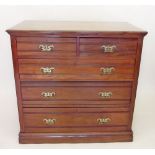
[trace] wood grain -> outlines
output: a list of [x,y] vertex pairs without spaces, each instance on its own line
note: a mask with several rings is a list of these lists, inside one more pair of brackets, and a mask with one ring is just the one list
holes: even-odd
[[[126,125],[128,124],[128,120],[129,114],[127,113],[67,113],[55,114],[52,109],[51,114],[42,113],[36,114],[28,113],[24,114],[25,123],[25,127],[35,127],[33,128],[42,127],[54,128],[63,127],[90,127],[94,126],[99,127],[109,126]],[[97,120],[100,118],[109,118],[112,120],[108,122],[103,124],[99,124]],[[50,125],[46,124],[43,120],[46,119],[56,119],[56,121],[54,124]],[[43,113],[43,110],[42,111]]]
[[110,131],[104,132],[87,132],[87,135],[86,132],[82,133],[83,132],[71,133],[29,133],[20,133],[19,136],[19,142],[23,144],[34,143],[86,143],[111,142],[129,142],[133,140],[133,135],[132,131],[122,131],[122,130],[115,132]]
[[[132,128],[132,123],[137,87],[143,39],[147,32],[127,23],[111,22],[65,22],[31,21],[25,21],[11,29],[7,30],[11,37],[11,42],[17,95],[19,115],[20,127],[19,142],[24,144],[29,143],[65,143],[96,142],[115,142],[132,141],[133,137]],[[115,67],[115,72],[109,75],[100,75],[100,67]],[[42,52],[39,47],[40,44],[53,45],[55,49],[51,52]],[[49,75],[43,75],[39,68],[46,67],[55,67],[53,74]],[[43,122],[43,118],[56,118],[56,122],[53,126],[49,126]],[[97,119],[101,117],[110,117],[111,121],[106,124],[98,124]],[[40,94],[43,92],[50,92],[53,91],[57,94],[50,98],[45,98]],[[105,52],[101,47],[102,45],[109,46],[115,45],[113,52]],[[112,92],[111,98],[103,98],[98,94],[101,92]]]
[[19,24],[8,30],[8,32],[15,31],[27,31],[27,33],[30,31],[41,31],[45,32],[50,31],[69,32],[73,31],[78,32],[80,31],[88,33],[90,31],[100,31],[109,32],[111,31],[112,33],[116,32],[120,32],[124,31],[133,33],[135,32],[146,33],[146,31],[144,31],[141,29],[126,22],[89,22],[81,22],[79,21],[75,22],[71,21],[24,21]]
[[[22,87],[22,94],[23,100],[101,100],[120,99],[130,99],[131,97],[131,88],[129,87],[76,87],[78,88],[72,87]],[[101,92],[112,92],[112,96],[109,98],[103,98],[98,94]],[[55,92],[56,94],[55,96],[51,97],[44,97],[40,94],[42,94],[42,92]]]
[[87,108],[93,108],[92,109],[93,111],[95,107],[96,108],[99,107],[100,109],[113,110],[113,109],[115,110],[119,109],[117,110],[123,109],[128,110],[130,104],[130,100],[120,100],[118,101],[23,101],[22,103],[24,108],[25,106],[25,108],[32,107],[41,107],[48,108],[46,107],[51,108],[49,107],[56,108],[67,108],[65,107],[70,108],[86,108],[85,110],[87,110]]
[[[46,64],[42,64],[38,65],[32,64],[27,64],[23,65],[19,65],[19,73],[23,79],[23,81],[25,76],[31,78],[31,75],[36,75],[33,77],[37,79],[36,80],[40,78],[46,80],[44,81],[51,79],[49,78],[57,80],[58,78],[69,79],[69,77],[73,75],[74,78],[75,76],[75,80],[80,79],[81,79],[81,76],[87,76],[90,80],[95,76],[96,76],[96,80],[100,79],[103,80],[108,78],[109,80],[111,79],[115,81],[120,80],[126,80],[126,77],[128,80],[132,80],[134,77],[134,65],[129,65],[125,64],[123,65],[111,64],[93,65],[90,64],[86,65],[64,65]],[[42,72],[42,67],[54,68],[54,71],[50,74],[52,75],[46,75],[46,74]],[[109,68],[111,67],[115,68],[114,69],[111,74],[103,74],[101,67],[102,68]]]

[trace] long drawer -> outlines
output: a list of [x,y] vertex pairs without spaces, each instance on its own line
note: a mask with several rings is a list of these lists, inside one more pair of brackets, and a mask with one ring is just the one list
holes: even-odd
[[[44,131],[57,132],[62,131],[63,128],[66,133],[68,131],[73,132],[78,130],[80,131],[88,129],[88,131],[97,130],[103,131],[101,130],[107,130],[106,127],[112,130],[116,130],[120,128],[117,127],[127,127],[127,126],[129,119],[129,113],[127,112],[101,112],[101,111],[97,113],[93,112],[86,112],[88,113],[82,112],[76,112],[72,111],[68,112],[63,112],[63,109],[53,109],[29,108],[25,108],[24,111],[24,115],[25,129],[29,131],[34,132],[38,131],[40,132]],[[35,131],[33,130],[36,129]]]
[[131,87],[111,87],[113,86],[107,87],[109,86],[101,87],[103,86],[95,87],[90,87],[76,86],[78,87],[71,86],[65,87],[61,86],[57,87],[53,86],[49,87],[45,86],[47,87],[23,87],[21,88],[23,100],[105,100],[118,99],[122,100],[124,99],[129,100],[131,97]]
[[93,62],[95,63],[90,63],[89,61],[84,63],[83,59],[78,59],[70,60],[69,62],[64,60],[65,59],[59,61],[47,59],[47,60],[42,59],[38,60],[34,60],[30,59],[31,60],[20,59],[19,62],[19,71],[21,80],[63,80],[97,80],[101,81],[104,80],[110,80],[121,81],[125,80],[128,81],[133,80],[134,74],[134,60],[125,60],[119,61],[115,60],[109,61],[100,60]]
[[[29,78],[30,79],[35,80],[36,77],[36,80],[42,79],[47,80],[51,79],[52,80],[56,80],[62,78],[67,80],[68,78],[68,81],[71,76],[73,81],[73,78],[75,78],[75,80],[80,80],[81,76],[87,77],[85,78],[90,80],[96,78],[96,80],[106,80],[104,79],[113,80],[133,80],[134,74],[134,66],[132,65],[122,65],[124,66],[118,65],[98,65],[94,66],[90,65],[67,66],[59,65],[40,64],[40,65],[27,64],[25,65],[20,65],[19,68],[19,72],[21,75],[21,79]],[[32,76],[30,75],[36,75],[34,76],[30,77]]]

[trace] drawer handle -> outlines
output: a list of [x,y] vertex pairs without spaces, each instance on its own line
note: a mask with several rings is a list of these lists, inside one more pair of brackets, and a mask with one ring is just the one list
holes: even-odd
[[111,53],[115,51],[116,47],[116,45],[102,45],[101,48],[105,53]]
[[111,98],[112,96],[112,92],[99,92],[99,96],[103,98]]
[[44,120],[43,118],[43,122],[47,125],[52,125],[56,123],[56,119],[51,118],[53,119],[49,119],[45,118]]
[[107,117],[108,118],[98,118],[97,120],[98,124],[105,124],[111,121],[111,119]]
[[41,95],[46,98],[53,97],[57,94],[54,92],[42,92]]
[[51,45],[45,44],[41,44],[40,43],[39,48],[42,52],[50,52],[54,50],[54,45],[53,44]]
[[45,74],[53,74],[55,68],[53,67],[42,67],[40,68],[42,73]]
[[102,75],[112,74],[115,70],[115,68],[113,67],[102,67],[100,68],[101,74]]

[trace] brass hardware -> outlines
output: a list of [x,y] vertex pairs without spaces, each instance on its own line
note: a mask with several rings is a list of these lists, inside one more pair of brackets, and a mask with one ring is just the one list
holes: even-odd
[[116,50],[116,45],[103,45],[102,44],[101,49],[103,49],[105,53],[110,53],[114,52],[115,48]]
[[45,119],[47,118],[43,119],[43,122],[48,125],[52,125],[55,124],[56,120],[56,119],[51,118],[53,119]]
[[103,98],[111,98],[112,96],[112,92],[99,92],[99,96]]
[[98,118],[97,120],[98,124],[105,124],[111,121],[111,119],[107,117],[108,118]]
[[54,67],[42,67],[40,68],[43,74],[52,74],[54,70]]
[[48,52],[53,51],[54,47],[53,43],[52,45],[44,44],[40,44],[39,47],[40,50],[44,52]]
[[41,95],[46,98],[53,97],[57,94],[54,92],[42,92]]
[[101,70],[101,74],[107,75],[108,74],[112,74],[112,72],[116,70],[115,69],[114,67],[101,67],[100,70]]

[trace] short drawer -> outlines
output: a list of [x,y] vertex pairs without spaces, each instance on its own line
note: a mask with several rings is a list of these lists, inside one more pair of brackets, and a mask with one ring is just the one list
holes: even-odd
[[25,109],[24,110],[24,122],[25,128],[29,130],[30,131],[34,129],[32,128],[37,128],[36,130],[42,131],[46,131],[47,127],[52,132],[57,132],[61,130],[73,132],[72,131],[76,130],[73,128],[79,128],[79,130],[83,128],[88,128],[89,131],[92,126],[92,131],[94,127],[95,128],[99,128],[96,130],[104,130],[104,127],[114,127],[127,126],[129,121],[129,112],[103,112],[97,113],[91,112],[87,113],[70,111],[71,112],[62,112],[62,110],[58,109],[46,109],[42,110],[41,108],[27,108]]
[[50,86],[51,87],[45,86],[47,87],[23,87],[21,88],[23,100],[101,100],[124,99],[129,100],[131,97],[131,87],[119,87],[108,86],[103,87],[101,86],[95,87],[87,86],[89,87],[81,86],[66,86],[68,87],[58,86],[60,87]]
[[122,57],[127,58],[131,57],[135,57],[135,55],[137,47],[137,41],[136,39],[114,38],[81,38],[80,41],[80,56],[94,56],[92,57],[99,56],[103,57],[102,56],[107,58],[112,57],[118,58]]
[[29,37],[19,37],[17,40],[17,49],[18,57],[29,58],[42,58],[57,57],[69,57],[76,56],[76,39],[74,38],[47,38]]

